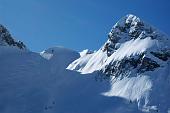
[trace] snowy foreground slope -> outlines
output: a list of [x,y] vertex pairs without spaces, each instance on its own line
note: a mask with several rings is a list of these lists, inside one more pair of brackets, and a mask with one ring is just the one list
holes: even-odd
[[128,15],[121,19],[113,28],[109,34],[109,39],[98,51],[94,52],[86,50],[79,53],[75,51],[61,47],[55,47],[47,49],[40,53],[30,52],[23,43],[19,42],[22,45],[18,47],[15,40],[13,44],[5,42],[9,39],[4,40],[2,32],[0,32],[0,39],[2,39],[0,49],[0,113],[143,113],[147,112],[154,113],[170,113],[170,51],[169,40],[165,34],[160,32],[142,21],[137,17],[132,15]]
[[[50,49],[40,54],[28,51],[24,51],[14,48],[4,47],[0,47],[0,62],[1,66],[0,81],[0,112],[3,113],[104,113],[121,112],[123,113],[132,112],[136,113],[137,109],[137,105],[133,104],[129,104],[129,101],[119,97],[108,97],[101,94],[107,91],[110,89],[110,83],[107,81],[100,82],[102,81],[95,79],[96,75],[95,73],[93,74],[82,75],[77,72],[66,70],[66,66],[74,60],[79,57],[79,54],[74,51],[68,50],[60,47],[50,48],[54,50],[52,54]],[[51,58],[46,59],[48,55],[51,55]]]

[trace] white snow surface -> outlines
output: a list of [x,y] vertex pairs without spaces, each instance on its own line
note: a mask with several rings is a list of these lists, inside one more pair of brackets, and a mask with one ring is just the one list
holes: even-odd
[[101,49],[99,50],[98,51],[91,54],[84,55],[78,59],[76,60],[67,67],[67,69],[73,70],[77,70],[83,74],[91,73],[95,71],[100,69],[105,61],[107,57],[107,56],[105,53],[104,55]]
[[65,69],[71,62],[80,57],[78,52],[77,52],[59,47],[51,48],[43,52],[54,55],[49,59],[44,58],[38,53],[27,51],[23,51],[19,49],[8,47],[0,47],[0,66],[1,64],[0,73],[0,92],[0,113],[58,113],[116,113],[134,113],[151,112],[155,112],[158,110],[162,113],[167,113],[170,105],[169,103],[170,101],[168,97],[170,93],[170,77],[169,70],[170,64],[168,61],[166,68],[162,68],[154,72],[155,73],[150,72],[135,77],[126,77],[122,79],[113,79],[109,81],[105,80],[103,81],[95,78],[102,73],[81,74],[77,72]]
[[114,80],[111,82],[112,84],[111,90],[105,93],[103,93],[104,95],[109,96],[119,96],[127,99],[132,101],[139,100],[140,100],[140,98],[148,93],[148,91],[150,91],[152,87],[152,82],[149,78],[149,76],[139,76],[137,77],[133,77],[129,78],[127,77],[126,79],[126,77],[121,80],[115,81]]
[[[107,91],[102,93],[102,95],[110,97],[120,97],[130,101],[130,103],[137,102],[138,108],[143,112],[156,112],[165,113],[169,112],[170,101],[168,95],[170,95],[170,60],[168,59],[167,61],[163,61],[155,57],[150,53],[151,51],[170,50],[170,41],[168,37],[163,33],[154,28],[152,29],[155,30],[155,33],[159,34],[160,37],[153,39],[150,36],[143,38],[141,33],[138,38],[134,39],[130,39],[130,37],[127,41],[127,34],[122,34],[122,36],[119,42],[117,42],[116,47],[117,48],[111,56],[107,56],[107,53],[102,50],[103,47],[96,52],[92,54],[83,55],[79,58],[72,62],[67,68],[68,69],[77,71],[83,74],[85,74],[94,73],[104,69],[106,66],[116,61],[120,61],[126,58],[131,58],[131,57],[135,58],[135,56],[140,55],[145,52],[145,57],[151,58],[153,60],[160,64],[161,66],[157,69],[153,71],[149,71],[142,74],[136,74],[133,70],[129,69],[127,75],[123,79],[121,75],[117,79],[113,76],[110,82],[111,88]],[[137,17],[133,15],[129,15],[126,21],[132,21],[132,24],[136,25],[141,20]],[[120,26],[124,26],[122,22],[124,18],[115,25],[116,27],[118,23]],[[145,24],[145,27],[150,27],[149,25]],[[130,30],[134,30],[136,28],[130,28]]]
[[[169,48],[169,41],[163,39],[151,39],[151,37],[142,38],[138,37],[139,38],[126,40],[122,39],[117,45],[117,48],[112,55],[108,57],[106,52],[103,52],[102,48],[95,52],[91,52],[87,49],[80,53],[63,47],[53,47],[45,50],[39,53],[23,50],[7,46],[0,46],[0,113],[147,113],[170,113],[170,97],[169,99],[170,91],[170,60],[163,61],[146,52],[161,50],[164,48]],[[138,74],[129,69],[127,75],[123,77],[121,75],[116,78],[114,76],[109,79],[104,79],[101,77],[106,76],[100,72],[105,66],[115,61],[120,61],[125,58],[134,57],[145,52],[147,53],[146,56],[159,63],[161,66],[153,71],[148,71],[144,73]],[[127,21],[133,20],[134,24],[141,19],[129,14]],[[117,24],[121,24],[120,20]]]
[[[53,54],[53,58],[47,59],[43,57],[38,53],[27,51],[22,51],[16,48],[4,47],[0,47],[0,66],[1,64],[0,73],[0,113],[110,113],[114,112],[127,113],[131,113],[142,112],[138,109],[136,104],[129,104],[129,102],[124,99],[120,97],[108,97],[101,94],[106,91],[110,89],[110,83],[106,81],[101,82],[94,78],[98,75],[95,73],[87,74],[84,76],[77,72],[71,71],[65,69],[71,62],[79,57],[79,53],[74,51],[58,47],[52,48],[45,50],[45,53]],[[53,52],[50,50],[54,50]]]
[[76,60],[67,67],[67,69],[80,71],[81,72],[85,74],[87,73],[91,73],[93,72],[101,69],[110,63],[115,61],[119,61],[123,59],[124,58],[141,54],[142,53],[149,49],[151,49],[153,50],[161,48],[162,45],[158,43],[158,40],[153,40],[149,37],[142,39],[138,38],[134,40],[134,39],[131,40],[123,43],[121,44],[120,45],[119,49],[114,52],[110,57],[106,56],[108,55],[100,49],[96,52],[92,54],[88,55],[84,55],[78,59]]

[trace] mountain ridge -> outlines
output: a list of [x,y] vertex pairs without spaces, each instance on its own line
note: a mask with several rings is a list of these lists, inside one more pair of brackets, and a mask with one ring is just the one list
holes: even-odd
[[[111,97],[118,96],[126,99],[132,102],[136,101],[140,110],[144,112],[166,112],[160,109],[164,107],[168,110],[168,100],[164,103],[163,101],[168,98],[169,90],[170,89],[169,84],[169,80],[170,74],[168,70],[170,62],[170,42],[169,37],[165,34],[156,29],[149,25],[144,23],[141,19],[133,15],[128,15],[119,20],[113,27],[111,31],[108,36],[108,39],[104,45],[96,52],[89,54],[83,56],[76,60],[67,67],[67,69],[77,71],[83,74],[93,73],[96,72],[100,73],[104,73],[106,75],[96,77],[103,80],[107,79],[111,80],[112,87],[111,87],[110,91],[103,93],[103,95]],[[161,97],[157,92],[163,93]],[[158,97],[161,100],[157,100]]]
[[16,47],[20,49],[27,49],[26,45],[21,41],[17,41],[13,38],[9,32],[4,26],[0,24],[0,45],[3,46],[9,46]]
[[[97,65],[101,65],[98,67],[103,67],[112,62],[112,60],[121,60],[125,57],[128,57],[137,55],[138,57],[142,57],[142,54],[146,56],[150,56],[152,55],[160,59],[168,59],[170,55],[169,54],[170,41],[168,37],[164,34],[160,33],[157,29],[152,27],[145,23],[137,17],[133,15],[129,14],[118,21],[114,26],[108,36],[108,39],[104,45],[95,53],[93,54],[96,54],[94,58],[94,60],[96,56],[98,53],[101,59],[97,59],[100,60]],[[94,61],[90,60],[88,65],[94,66],[91,65],[95,65],[95,59]],[[71,64],[68,68],[72,69],[76,68],[76,65],[73,66],[74,68],[71,67]],[[98,68],[95,69],[90,71],[91,72],[95,71],[100,69]],[[87,73],[87,70],[88,66],[85,66],[85,70]],[[151,52],[146,54],[144,53],[148,51],[150,51]],[[81,71],[82,69],[84,67],[81,67]],[[76,64],[76,60],[74,63]],[[136,61],[134,62],[138,62],[140,61]],[[105,53],[106,51],[107,55]],[[137,59],[140,60],[140,58]],[[137,65],[135,64],[134,64],[132,65]]]
[[[39,53],[25,50],[24,46],[17,46],[15,40],[11,45],[3,41],[4,44],[0,45],[0,92],[0,112],[3,113],[68,113],[143,113],[170,113],[170,100],[169,96],[170,92],[170,51],[168,37],[157,30],[147,25],[139,18],[133,15],[127,15],[120,20],[112,29],[108,36],[108,40],[106,42],[99,50],[94,52],[87,50],[85,50],[79,53],[75,51],[61,47],[52,47]],[[11,35],[5,35],[7,39],[11,39]],[[9,34],[1,30],[0,34]]]

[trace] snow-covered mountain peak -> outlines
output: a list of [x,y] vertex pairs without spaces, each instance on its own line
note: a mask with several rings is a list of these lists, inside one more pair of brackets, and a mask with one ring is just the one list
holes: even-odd
[[119,20],[114,26],[115,29],[117,26],[122,26],[122,27],[126,25],[124,24],[129,24],[136,25],[140,22],[141,22],[140,18],[132,14],[129,14]]
[[9,32],[4,26],[0,24],[0,46],[7,46],[16,47],[20,49],[27,49],[25,44],[24,43],[20,41],[16,41],[11,35]]
[[[133,15],[128,15],[124,17],[114,26],[109,34],[107,42],[97,51],[93,52],[86,50],[78,52],[61,47],[52,47],[43,51],[44,52],[39,53],[28,51],[22,51],[25,47],[20,43],[15,41],[4,27],[0,27],[0,87],[0,113],[78,113],[154,113],[169,113],[170,111],[170,63],[170,49],[168,36],[151,26],[147,24],[137,17]],[[16,49],[15,47],[19,48],[21,49]],[[71,70],[73,70],[79,71],[77,72]]]
[[[169,72],[170,64],[170,40],[168,36],[152,26],[143,21],[138,17],[130,14],[124,17],[117,22],[113,27],[108,35],[108,39],[104,45],[97,51],[93,53],[89,54],[85,54],[83,55],[68,66],[66,69],[75,70],[84,74],[96,72],[98,74],[96,78],[101,80],[110,79],[111,87],[109,91],[103,93],[103,95],[111,97],[118,96],[126,99],[131,101],[137,101],[138,105],[138,108],[145,112],[159,112],[163,113],[167,111],[169,106],[169,100],[170,99],[166,100],[169,94],[169,86],[170,70]],[[157,92],[163,92],[162,96]]]
[[167,48],[170,47],[170,41],[167,35],[161,32],[152,26],[143,21],[138,17],[131,14],[128,15],[122,18],[115,24],[111,30],[108,35],[108,41],[105,43],[103,47],[103,51],[106,51],[108,56],[109,56],[114,53],[114,51],[118,49],[122,43],[124,43],[131,40],[140,39],[144,39],[149,37],[153,40],[158,40],[160,44],[159,43],[160,49],[162,45],[165,49],[166,46]]
[[[68,69],[74,70],[74,69],[79,71],[83,73],[90,73],[97,70],[102,70],[109,75],[114,75],[116,74],[113,72],[119,72],[121,68],[122,70],[126,67],[130,68],[131,67],[136,68],[135,70],[138,72],[152,71],[156,68],[161,67],[162,63],[162,61],[166,61],[169,59],[170,55],[170,41],[167,35],[161,32],[152,26],[143,21],[138,17],[131,14],[128,15],[120,19],[113,27],[108,35],[108,39],[104,45],[98,51],[88,55],[84,55],[71,64],[69,65]],[[116,75],[120,75],[118,73]]]

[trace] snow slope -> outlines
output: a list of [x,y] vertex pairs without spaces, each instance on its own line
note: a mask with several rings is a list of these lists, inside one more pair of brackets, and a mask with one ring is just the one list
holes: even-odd
[[79,53],[75,51],[61,47],[53,47],[45,50],[39,53],[33,52],[13,46],[5,45],[0,45],[0,113],[143,113],[147,112],[152,113],[169,113],[170,109],[170,101],[169,97],[170,93],[170,45],[168,36],[151,26],[147,24],[137,17],[133,15],[127,15],[120,20],[112,29],[108,36],[109,39],[106,42],[98,51],[92,52],[88,50],[85,50]]
[[103,54],[102,50],[97,50],[99,51],[89,54],[85,55],[76,60],[67,67],[67,69],[74,70],[79,70],[77,71],[84,73],[82,74],[91,73],[95,71],[100,69],[105,61],[107,57],[107,55],[105,54]]
[[[118,61],[122,60],[124,58],[142,54],[143,53],[153,51],[160,51],[165,50],[169,51],[170,45],[170,40],[167,35],[161,32],[152,26],[149,25],[144,22],[137,17],[133,15],[129,14],[118,21],[114,26],[108,36],[109,39],[106,42],[98,51],[91,54],[92,55],[87,54],[76,60],[71,64],[69,65],[67,69],[80,71],[83,73],[89,73],[93,72],[97,70],[100,70],[111,62]],[[83,62],[84,58],[89,60],[86,60]],[[139,22],[140,24],[136,24]],[[131,33],[134,32],[133,34]]]
[[[66,49],[59,47],[51,48],[46,50],[41,54],[28,51],[23,51],[19,49],[7,47],[0,47],[0,66],[1,64],[0,73],[0,112],[3,113],[110,113],[114,111],[116,112],[127,113],[127,112],[136,113],[138,110],[136,104],[131,104],[126,100],[122,98],[116,97],[108,97],[101,94],[111,88],[110,87],[110,83],[106,81],[101,82],[96,79],[97,73],[90,74],[83,76],[80,73],[71,71],[65,69],[68,64],[80,56],[74,51]],[[44,58],[44,53],[52,54],[52,58],[48,59]],[[53,53],[50,51],[54,49]]]
[[[170,69],[170,41],[167,35],[161,32],[152,26],[149,25],[137,17],[133,15],[127,15],[115,24],[108,36],[109,39],[107,41],[98,51],[91,54],[83,55],[68,66],[67,69],[74,70],[83,73],[81,74],[86,74],[98,71],[107,74],[102,78],[107,80],[107,76],[110,79],[111,87],[109,91],[103,93],[103,95],[113,97],[111,96],[116,96],[124,98],[133,102],[137,102],[140,110],[144,112],[158,112],[165,113],[168,111],[170,104],[170,100],[167,99],[170,92],[170,85],[169,81],[170,73],[168,70]],[[162,93],[160,97],[158,92]],[[163,101],[162,105],[160,101]],[[165,88],[161,88],[161,86]]]

